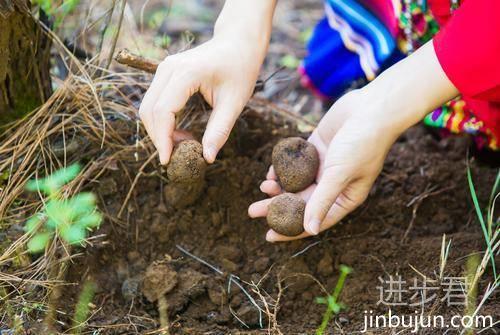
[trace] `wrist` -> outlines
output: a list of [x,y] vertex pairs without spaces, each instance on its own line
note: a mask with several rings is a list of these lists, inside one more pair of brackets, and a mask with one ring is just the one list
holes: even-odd
[[276,0],[255,0],[251,1],[231,0],[226,0],[223,8],[214,26],[213,40],[221,39],[234,41],[236,43],[242,42],[250,47],[264,57],[268,47],[272,28],[272,20],[276,4]]
[[373,81],[361,90],[367,102],[374,106],[375,113],[384,114],[387,122],[386,128],[391,128],[395,133],[400,133],[418,122],[434,109],[458,95],[458,91],[446,76],[436,56],[432,42],[429,42],[407,58],[389,68]]

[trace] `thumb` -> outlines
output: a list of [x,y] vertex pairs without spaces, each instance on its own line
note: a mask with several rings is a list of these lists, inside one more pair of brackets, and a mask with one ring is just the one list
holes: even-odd
[[243,105],[235,100],[231,95],[228,94],[223,96],[214,103],[214,108],[207,125],[207,127],[202,140],[204,158],[209,164],[214,162],[219,151],[226,142],[237,119],[243,109]]
[[339,169],[334,167],[329,167],[324,170],[321,178],[318,184],[307,203],[304,218],[304,229],[309,233],[316,236],[320,231],[321,222],[323,222],[331,208],[335,203],[338,197],[347,186],[351,178],[346,173]]

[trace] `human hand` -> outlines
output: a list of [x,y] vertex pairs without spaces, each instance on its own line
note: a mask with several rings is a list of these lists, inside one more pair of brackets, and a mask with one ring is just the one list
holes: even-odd
[[159,153],[160,163],[165,164],[169,162],[174,143],[175,115],[183,108],[190,96],[197,92],[201,93],[205,99],[213,108],[202,141],[204,158],[209,164],[214,161],[218,152],[226,141],[236,120],[252,93],[268,46],[275,1],[260,0],[252,2],[227,1],[219,17],[214,30],[214,38],[195,48],[167,57],[159,66],[150,87],[146,93],[140,106],[139,113],[147,131]]
[[[267,231],[266,239],[271,242],[294,240],[317,234],[335,224],[361,204],[366,198],[374,181],[380,172],[389,149],[401,133],[424,117],[427,113],[458,94],[457,90],[447,77],[440,65],[431,41],[404,60],[391,67],[376,79],[362,89],[348,93],[338,100],[324,117],[309,139],[318,149],[320,161],[316,183],[299,193],[306,202],[304,218],[304,233],[294,237],[283,236],[272,230]],[[266,179],[261,185],[261,190],[272,197],[282,192],[276,176],[271,166]],[[267,199],[252,204],[248,210],[250,217],[263,217],[267,215],[267,207],[273,199]]]
[[[373,183],[380,172],[385,158],[390,147],[399,134],[384,127],[384,119],[376,117],[381,111],[373,110],[369,103],[365,103],[361,92],[353,91],[338,100],[321,121],[308,140],[315,145],[319,153],[320,163],[316,182],[303,191],[298,193],[306,202],[304,225],[305,232],[298,236],[290,237],[281,235],[272,230],[268,231],[266,238],[269,242],[294,240],[317,234],[331,227],[356,208],[366,199]],[[272,167],[260,187],[262,191],[273,197],[283,192]],[[249,208],[249,216],[254,217],[263,217],[267,215],[267,208],[273,198],[254,203]]]
[[175,126],[175,115],[183,108],[190,96],[199,91],[205,99],[213,108],[203,139],[204,157],[208,163],[212,163],[220,149],[226,141],[235,122],[252,93],[258,74],[261,65],[249,46],[244,43],[237,45],[233,41],[220,38],[212,40],[195,48],[176,55],[168,56],[159,66],[152,83],[143,99],[139,112],[146,129],[159,153],[161,163],[167,165],[174,145],[173,141]]

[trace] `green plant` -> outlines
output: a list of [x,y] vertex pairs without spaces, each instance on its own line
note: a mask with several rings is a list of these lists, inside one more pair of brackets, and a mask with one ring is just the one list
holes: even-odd
[[27,187],[29,191],[41,193],[47,196],[42,210],[37,213],[26,222],[25,231],[33,235],[28,242],[28,250],[33,253],[39,252],[43,251],[55,235],[60,238],[69,245],[81,244],[85,239],[88,231],[98,227],[102,220],[102,216],[96,208],[96,200],[94,194],[86,192],[81,193],[69,198],[64,198],[63,194],[61,190],[63,186],[74,179],[80,173],[80,167],[77,163],[57,171],[51,175],[43,179],[36,179],[28,182]]
[[341,310],[345,308],[345,305],[339,302],[339,297],[344,286],[347,275],[352,272],[352,268],[345,265],[340,265],[340,275],[334,290],[332,294],[325,297],[320,297],[316,298],[316,303],[320,304],[324,304],[328,307],[323,315],[323,319],[321,325],[316,331],[316,335],[323,335],[329,322],[331,318],[334,314],[338,314]]
[[62,22],[65,16],[72,12],[77,6],[81,0],[32,0],[33,3],[37,5],[49,16],[54,18],[54,24],[57,28]]
[[82,289],[79,296],[75,309],[73,321],[73,325],[72,329],[74,334],[81,334],[89,315],[90,310],[89,305],[94,297],[96,289],[96,284],[91,281],[86,281],[83,285]]
[[285,54],[280,60],[280,65],[289,69],[290,69],[294,70],[298,68],[300,64],[300,60],[295,56],[291,54]]
[[[498,242],[499,238],[498,221],[494,221],[494,204],[499,194],[497,190],[500,183],[500,169],[498,172],[491,192],[486,215],[483,214],[476,192],[471,171],[470,166],[467,166],[467,178],[473,204],[483,233],[487,248],[482,264],[483,266],[479,267],[479,272],[483,272],[486,266],[488,257],[491,261],[491,265],[495,282],[499,279],[496,268],[495,259],[496,250],[500,247]],[[477,283],[478,277],[477,275],[473,283]]]

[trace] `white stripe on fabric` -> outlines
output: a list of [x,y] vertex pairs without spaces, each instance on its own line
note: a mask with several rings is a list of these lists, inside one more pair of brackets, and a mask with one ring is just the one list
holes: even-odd
[[375,33],[375,36],[378,41],[380,45],[380,49],[385,56],[389,55],[391,51],[383,33],[381,33],[379,27],[371,22],[354,10],[341,1],[335,1],[334,4],[338,5],[354,19],[360,22],[366,26]]
[[338,32],[346,48],[351,51],[356,53],[359,57],[361,67],[366,77],[370,81],[374,79],[379,67],[374,54],[373,48],[369,41],[364,37],[356,33],[350,26],[348,22],[335,13],[331,7],[325,4],[325,10],[328,23],[330,27]]

